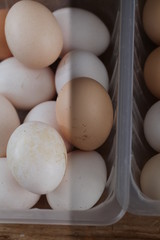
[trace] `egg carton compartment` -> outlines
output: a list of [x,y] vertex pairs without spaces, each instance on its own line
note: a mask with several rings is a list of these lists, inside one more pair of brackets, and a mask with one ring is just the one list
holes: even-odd
[[142,21],[142,13],[145,1],[140,1],[136,0],[135,3],[135,19],[134,54],[134,68],[133,91],[133,101],[132,124],[132,146],[131,165],[130,188],[130,201],[128,211],[135,214],[142,215],[160,215],[160,202],[149,198],[143,194],[140,188],[140,177],[142,169],[144,165],[156,152],[150,147],[145,138],[143,128],[143,124],[145,116],[150,107],[157,101],[155,97],[150,93],[145,84],[143,73],[144,64],[146,59],[149,54],[156,46],[149,40],[144,31]]
[[[131,132],[130,128],[131,120],[131,113],[132,109],[131,105],[132,101],[130,83],[128,80],[132,80],[132,69],[128,71],[128,69],[132,64],[133,59],[130,58],[134,49],[129,47],[133,44],[133,35],[134,25],[132,21],[134,13],[134,4],[132,0],[119,0],[115,1],[109,0],[102,0],[98,1],[88,0],[66,0],[52,1],[36,0],[53,11],[65,7],[75,7],[85,9],[97,15],[107,26],[111,34],[111,41],[108,49],[100,58],[103,62],[108,70],[110,82],[109,93],[113,103],[114,113],[114,122],[112,130],[108,139],[97,151],[102,155],[106,163],[108,176],[104,193],[96,205],[91,209],[84,211],[62,211],[52,210],[48,204],[45,196],[41,196],[40,200],[32,209],[26,210],[0,210],[0,223],[29,223],[52,224],[97,225],[110,225],[119,220],[124,214],[127,208],[129,199],[129,182],[128,182],[130,171],[129,159],[131,152]],[[0,8],[7,7],[11,7],[17,0],[9,1],[0,1]],[[26,111],[18,111],[22,123],[27,113]],[[53,64],[52,69],[55,70],[58,63],[58,60],[57,63]],[[131,33],[129,37],[127,32]],[[126,102],[128,103],[126,107]]]

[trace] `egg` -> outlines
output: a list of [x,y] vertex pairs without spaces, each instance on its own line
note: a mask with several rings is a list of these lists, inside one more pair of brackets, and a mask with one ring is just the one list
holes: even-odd
[[11,103],[4,97],[1,94],[0,97],[0,157],[5,157],[6,155],[6,150],[8,142],[9,139],[14,130],[20,125],[20,121],[17,113],[15,109]]
[[5,33],[4,29],[6,16],[8,12],[8,9],[0,9],[0,60],[3,60],[7,58],[12,56],[12,55],[8,47],[6,40]]
[[144,29],[146,33],[151,40],[158,45],[160,45],[160,31],[159,27],[160,21],[160,1],[158,0],[147,0],[144,7],[143,12],[143,23]]
[[111,130],[113,122],[113,109],[111,100],[108,94],[104,88],[97,81],[93,81],[93,79],[83,77],[75,80],[70,81],[64,85],[59,93],[56,104],[56,114],[57,122],[65,138],[75,146],[81,150],[94,150],[102,145],[106,140]]
[[[28,113],[24,121],[25,122],[35,121],[39,121],[50,125],[50,126],[54,128],[61,134],[57,123],[56,116],[56,102],[54,101],[46,101],[48,102],[44,102],[37,105]],[[66,141],[62,135],[67,151],[68,152],[72,150],[72,146],[67,140]]]
[[63,36],[63,41],[64,43],[61,55],[63,56],[68,52],[72,50],[83,50],[90,51],[96,55],[101,55],[107,48],[109,44],[110,40],[110,35],[108,29],[105,24],[101,21],[101,19],[94,14],[86,10],[78,8],[73,8],[67,7],[65,8],[59,9],[53,12],[53,16],[54,15],[62,30]]
[[152,105],[152,106],[148,111],[145,117],[144,122],[144,132],[146,139],[150,145],[155,151],[160,152],[160,118],[160,101],[159,101]]
[[141,189],[144,194],[148,197],[154,200],[160,200],[160,154],[156,154],[158,155],[155,155],[147,161],[147,162],[144,166],[141,173],[140,180]]
[[101,196],[104,190],[106,184],[107,174],[107,170],[103,159],[100,154],[94,151],[91,152],[75,151],[68,154],[68,163],[66,172],[64,177],[60,185],[52,192],[47,194],[47,199],[50,206],[55,210],[86,210],[94,206]]
[[30,109],[42,102],[52,99],[56,95],[54,74],[50,68],[36,69],[32,69],[27,67],[23,64],[18,61],[15,57],[12,57],[7,59],[0,63],[0,94],[2,94],[9,99],[16,108],[21,109]]
[[76,50],[70,52],[65,55],[59,64],[55,75],[55,81],[56,89],[58,93],[65,83],[73,79],[81,77],[88,77],[93,79],[100,83],[107,90],[108,90],[109,84],[109,79],[107,70],[104,65],[97,56],[90,52],[84,51],[80,51]]
[[10,49],[13,55],[20,61],[24,64],[30,67],[35,68],[41,68],[46,67],[56,61],[60,54],[62,49],[63,43],[62,33],[60,28],[55,18],[50,10],[43,5],[35,1],[26,0],[28,1],[19,1],[12,6],[9,11],[6,18],[5,27],[5,33],[7,42]]
[[60,183],[64,175],[66,169],[67,159],[67,154],[64,142],[61,137],[55,129],[46,124],[39,122],[27,122],[18,127],[13,133],[10,138],[7,147],[7,162],[10,169],[17,182],[24,188],[31,192],[38,194],[45,194],[49,192],[54,190]]
[[145,82],[147,87],[153,95],[159,99],[160,99],[160,47],[158,47],[150,53],[150,54],[147,58],[144,67],[144,76]]
[[26,190],[19,185],[14,178],[11,173],[11,172],[8,167],[6,158],[0,158],[0,210],[23,210],[28,209],[32,207],[36,204],[40,197],[39,195],[32,193]]

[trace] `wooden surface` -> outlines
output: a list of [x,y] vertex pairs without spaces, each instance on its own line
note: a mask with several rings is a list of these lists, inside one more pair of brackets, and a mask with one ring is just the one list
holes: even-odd
[[79,240],[81,239],[86,240],[99,240],[107,239],[126,240],[130,239],[135,240],[160,239],[160,217],[144,217],[134,216],[130,214],[126,214],[126,215],[122,220],[115,224],[111,226],[105,227],[90,227],[68,226],[56,226],[34,225],[20,225],[0,224],[0,240],[41,240],[39,239],[48,240],[68,240],[72,239]]

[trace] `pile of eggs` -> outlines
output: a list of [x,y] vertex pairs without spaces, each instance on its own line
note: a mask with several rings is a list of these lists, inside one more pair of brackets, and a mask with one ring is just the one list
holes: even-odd
[[150,53],[145,62],[144,67],[144,77],[145,83],[147,87],[150,92],[157,100],[150,108],[146,114],[144,121],[144,134],[148,143],[157,153],[157,154],[147,161],[142,170],[140,180],[141,188],[143,193],[150,198],[156,200],[160,200],[160,187],[159,183],[160,179],[160,101],[157,99],[160,99],[160,31],[159,27],[160,19],[160,1],[158,0],[150,1],[152,0],[147,0],[144,7],[143,12],[143,23],[144,29],[146,33],[150,39],[156,46],[154,50]]
[[[94,206],[100,198],[105,188],[107,176],[107,171],[105,162],[101,155],[96,151],[108,138],[113,124],[113,109],[110,97],[107,92],[109,87],[108,73],[104,65],[98,57],[107,49],[110,39],[108,30],[104,23],[94,14],[85,10],[76,8],[63,8],[52,13],[49,9],[37,2],[28,0],[29,1],[19,1],[8,10],[0,8],[0,116],[0,191],[0,209],[24,209],[33,207],[40,197],[45,194],[51,208],[63,210],[85,210]],[[27,111],[23,123],[19,118],[17,110]],[[51,67],[54,63],[56,67],[55,74]]]

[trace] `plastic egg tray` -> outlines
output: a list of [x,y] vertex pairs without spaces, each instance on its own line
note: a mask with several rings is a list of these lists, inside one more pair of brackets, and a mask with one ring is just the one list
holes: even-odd
[[128,209],[129,212],[140,215],[160,215],[160,201],[152,200],[148,198],[141,192],[139,183],[141,170],[146,162],[151,157],[157,153],[148,145],[148,144],[145,138],[143,130],[143,121],[146,114],[149,109],[157,100],[157,99],[153,97],[146,87],[144,83],[143,72],[143,67],[146,59],[150,52],[155,49],[155,45],[149,40],[145,33],[143,29],[142,20],[142,13],[145,1],[135,1],[135,19],[134,54],[134,67],[133,90],[133,106],[132,117],[133,121],[132,126],[132,151],[131,164],[130,187],[130,201]]
[[[101,152],[106,162],[108,173],[108,177],[105,190],[99,202],[92,208],[86,211],[56,211],[51,209],[43,195],[40,200],[32,209],[23,211],[4,211],[0,210],[0,223],[29,223],[52,224],[95,225],[109,225],[114,223],[121,219],[127,210],[129,204],[129,211],[136,213],[146,213],[150,214],[159,209],[160,214],[159,203],[145,199],[140,190],[138,181],[140,172],[145,160],[145,157],[152,154],[144,138],[142,130],[143,117],[148,108],[151,104],[152,98],[150,97],[151,101],[147,100],[148,93],[142,83],[142,67],[144,58],[149,50],[147,44],[142,44],[145,40],[140,19],[141,6],[140,1],[126,0],[73,0],[62,0],[56,1],[46,0],[38,0],[52,11],[66,6],[83,8],[96,14],[108,27],[111,34],[111,41],[109,49],[100,57],[106,66],[109,73],[110,83],[109,93],[111,97],[114,109],[114,124],[110,135],[106,142],[98,151]],[[15,1],[9,1],[5,0],[0,2],[0,8],[7,6],[11,6]],[[136,34],[134,42],[134,30]],[[20,113],[22,118],[24,113]],[[132,90],[134,93],[132,96]]]

